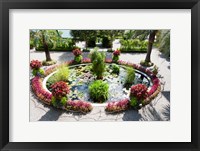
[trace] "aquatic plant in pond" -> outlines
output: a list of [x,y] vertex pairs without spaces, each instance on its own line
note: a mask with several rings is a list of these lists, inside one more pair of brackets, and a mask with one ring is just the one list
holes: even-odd
[[105,82],[101,80],[98,80],[94,81],[94,82],[90,84],[89,88],[89,92],[91,99],[93,99],[94,102],[96,102],[100,103],[105,102],[108,98],[108,94],[109,96],[108,91],[109,87],[108,83]]
[[119,74],[120,70],[119,66],[117,64],[113,64],[111,65],[112,73]]
[[52,84],[56,82],[63,81],[67,82],[69,77],[69,73],[70,74],[68,66],[64,64],[63,64],[58,67],[57,68],[57,72],[52,76],[48,79],[47,83],[47,87],[51,87]]
[[126,67],[126,72],[127,72],[124,84],[126,86],[131,86],[129,85],[133,84],[133,82],[135,78],[135,71],[133,67]]
[[95,48],[91,53],[90,55],[92,63],[92,69],[93,73],[97,76],[97,79],[103,79],[103,74],[105,70],[105,54],[102,52],[98,52],[97,48],[96,50]]

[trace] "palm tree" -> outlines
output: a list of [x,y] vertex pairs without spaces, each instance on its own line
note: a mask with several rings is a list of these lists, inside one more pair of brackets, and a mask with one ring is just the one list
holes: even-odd
[[151,57],[150,59],[151,55],[152,48],[155,38],[156,34],[158,30],[151,30],[149,35],[148,46],[147,54],[145,60],[145,62],[149,63],[150,61],[151,63]]
[[132,39],[132,38],[134,34],[134,30],[125,30],[124,35],[123,34],[124,39],[129,40],[127,39]]
[[146,57],[144,61],[145,64],[150,64],[154,65],[151,63],[151,55],[152,49],[156,34],[157,34],[158,30],[135,30],[134,33],[134,38],[139,38],[141,40],[145,40],[148,36],[148,46],[147,53]]
[[57,38],[58,37],[57,32],[56,30],[37,30],[35,33],[34,38],[34,42],[36,46],[39,46],[41,43],[42,45],[43,46],[46,58],[46,62],[48,62],[52,61],[49,50],[49,46],[50,44],[54,44],[54,42]]

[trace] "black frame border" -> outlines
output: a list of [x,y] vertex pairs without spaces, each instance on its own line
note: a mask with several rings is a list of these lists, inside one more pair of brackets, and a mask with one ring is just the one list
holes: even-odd
[[[199,140],[200,133],[199,129],[200,123],[200,112],[197,110],[200,109],[200,105],[198,102],[200,97],[200,93],[198,93],[200,82],[199,78],[200,72],[200,56],[198,52],[200,48],[200,43],[198,43],[200,39],[200,4],[199,0],[95,0],[49,0],[0,0],[0,33],[2,33],[0,36],[0,83],[1,83],[0,88],[0,149],[5,151],[10,150],[14,151],[15,150],[72,150],[76,151],[81,150],[137,150],[144,151],[148,150],[183,151],[183,150],[188,151],[196,151],[200,150],[200,138]],[[184,142],[182,143],[179,142],[173,143],[168,142],[164,143],[152,142],[146,143],[142,142],[138,143],[131,143],[125,142],[121,143],[113,142],[105,143],[107,142],[84,143],[80,142],[66,143],[42,143],[34,142],[36,143],[24,142],[9,142],[9,9],[191,9],[191,46],[192,60],[191,83],[192,87],[191,91],[192,97],[191,99],[192,103],[192,115],[191,132],[192,138],[191,143]]]

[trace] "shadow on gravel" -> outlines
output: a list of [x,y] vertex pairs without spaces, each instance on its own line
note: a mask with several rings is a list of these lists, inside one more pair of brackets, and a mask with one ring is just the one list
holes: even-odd
[[170,91],[163,91],[161,92],[164,97],[170,102]]
[[124,116],[122,118],[123,121],[138,121],[142,118],[140,114],[139,115],[138,111],[134,110],[127,110],[126,112],[125,110]]
[[45,112],[47,113],[43,115],[38,121],[56,121],[60,118],[59,117],[65,112],[61,110],[55,108],[49,107],[50,110],[47,112]]
[[160,52],[159,57],[160,57],[164,59],[166,59],[166,61],[170,62],[170,58],[165,55],[167,54],[161,53]]

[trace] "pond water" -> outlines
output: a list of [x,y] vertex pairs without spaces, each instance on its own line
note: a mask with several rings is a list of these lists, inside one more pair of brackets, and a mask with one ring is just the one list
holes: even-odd
[[[114,74],[112,73],[112,69],[110,68],[111,64],[106,64],[106,71],[104,72],[103,81],[106,81],[109,85],[109,96],[107,102],[118,101],[122,99],[129,98],[129,94],[131,85],[133,85],[141,83],[146,85],[147,87],[151,87],[152,83],[150,79],[146,74],[141,72],[137,70],[135,70],[135,79],[130,86],[128,86],[124,87],[124,83],[126,76],[126,67],[124,66],[119,65],[120,69],[120,70],[119,74]],[[71,100],[77,100],[77,99],[91,102],[93,103],[89,95],[89,90],[88,88],[91,83],[95,80],[95,77],[90,70],[91,70],[91,64],[83,64],[79,65],[69,66],[70,71],[70,75],[68,81],[68,83],[71,88],[70,95],[69,93],[68,98]]]

